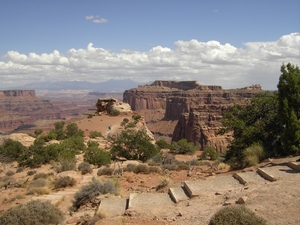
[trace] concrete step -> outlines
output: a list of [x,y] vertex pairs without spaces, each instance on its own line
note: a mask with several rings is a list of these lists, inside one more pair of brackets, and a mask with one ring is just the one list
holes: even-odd
[[111,217],[122,216],[124,213],[127,207],[127,205],[128,199],[117,197],[113,197],[111,198],[104,198],[101,202],[98,208],[97,213],[103,213],[107,216],[105,217]]
[[221,191],[233,190],[234,189],[243,187],[243,186],[239,181],[235,179],[231,176],[227,176],[217,175],[219,176],[210,177],[205,180],[186,181],[184,182],[184,186],[186,189],[189,197],[193,197],[209,193],[213,193]]
[[136,193],[132,193],[129,198],[129,202],[127,211],[131,212],[133,211],[138,214],[148,215],[152,215],[163,214],[169,212],[169,210],[174,208],[175,204],[171,199],[168,193],[139,193],[141,194]]
[[[297,171],[287,166],[289,164],[280,164],[276,165],[277,164],[269,166],[262,168],[260,168],[256,171],[263,171],[259,173],[268,177],[269,175],[270,180],[292,180],[299,180],[300,178],[300,173]],[[266,179],[268,179],[267,177]]]
[[169,188],[169,192],[168,192],[172,200],[176,203],[179,203],[177,202],[188,200],[189,198],[186,194],[185,189],[184,191],[184,187],[172,187],[174,188]]
[[288,162],[288,166],[292,169],[300,172],[300,162]]
[[242,184],[245,185],[258,184],[262,184],[266,182],[256,171],[248,171],[246,172],[242,172],[236,173],[232,176],[235,178]]

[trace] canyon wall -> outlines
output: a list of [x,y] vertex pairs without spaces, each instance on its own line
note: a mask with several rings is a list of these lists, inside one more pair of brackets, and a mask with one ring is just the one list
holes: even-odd
[[80,108],[75,104],[71,102],[50,101],[37,97],[34,90],[4,90],[0,92],[0,132],[11,131],[19,127],[31,124],[39,120],[61,120],[65,119],[70,116],[75,116],[81,114],[87,110],[86,108]]
[[231,135],[217,136],[215,133],[221,126],[222,113],[227,110],[235,103],[243,104],[257,93],[262,91],[260,85],[254,85],[244,88],[228,90],[223,90],[221,86],[215,86],[201,85],[195,81],[185,81],[181,82],[171,81],[155,81],[154,83],[125,91],[123,95],[123,101],[130,104],[131,108],[135,111],[139,112],[144,115],[148,127],[154,134],[156,138],[162,137],[167,138],[171,141],[177,141],[183,138],[195,143],[201,149],[207,146],[212,146],[220,152],[225,149],[232,139]]

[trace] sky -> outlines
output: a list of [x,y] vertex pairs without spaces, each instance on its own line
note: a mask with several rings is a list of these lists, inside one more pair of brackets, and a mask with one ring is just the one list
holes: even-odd
[[0,90],[35,82],[53,81],[79,81],[102,82],[112,79],[118,80],[131,79],[137,82],[146,82],[158,80],[174,80],[178,81],[195,80],[204,85],[221,85],[223,89],[238,88],[260,83],[264,90],[276,90],[281,66],[289,62],[300,67],[300,0],[295,0],[0,0]]

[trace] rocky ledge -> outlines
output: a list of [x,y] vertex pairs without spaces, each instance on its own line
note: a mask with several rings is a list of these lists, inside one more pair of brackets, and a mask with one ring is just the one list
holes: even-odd
[[167,137],[173,141],[177,141],[184,138],[195,143],[201,149],[207,146],[212,146],[220,152],[224,150],[232,139],[231,135],[223,136],[216,136],[215,132],[221,127],[222,112],[226,111],[235,103],[243,104],[257,93],[262,91],[261,86],[257,84],[242,88],[227,90],[223,90],[221,86],[209,85],[202,85],[195,81],[156,81],[149,85],[140,86],[137,88],[126,90],[123,95],[123,101],[129,104],[133,110],[142,113],[150,130],[154,133],[156,137],[161,136]]

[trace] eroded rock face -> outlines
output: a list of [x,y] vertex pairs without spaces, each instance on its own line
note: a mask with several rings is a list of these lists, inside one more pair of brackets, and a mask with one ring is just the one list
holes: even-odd
[[121,113],[131,113],[132,111],[130,105],[127,103],[121,102],[117,99],[113,98],[98,98],[96,105],[97,111],[100,113],[105,111],[109,113],[110,112],[113,110],[117,110]]
[[157,136],[167,136],[173,141],[177,141],[184,138],[195,143],[201,149],[207,146],[212,146],[219,151],[223,151],[233,138],[230,136],[216,136],[215,132],[221,127],[222,112],[227,110],[235,103],[242,103],[248,100],[261,90],[260,85],[254,85],[244,88],[228,90],[223,90],[221,86],[204,86],[195,81],[186,81],[182,82],[170,81],[155,81],[154,83],[125,91],[123,97],[123,101],[129,103],[132,109],[136,111],[140,112],[144,115],[148,128]]
[[39,120],[60,120],[64,119],[69,116],[74,116],[82,114],[84,112],[86,112],[87,108],[82,109],[75,104],[71,102],[54,102],[47,100],[42,99],[36,96],[34,90],[5,90],[0,92],[0,132],[11,131],[19,127],[34,123]]

